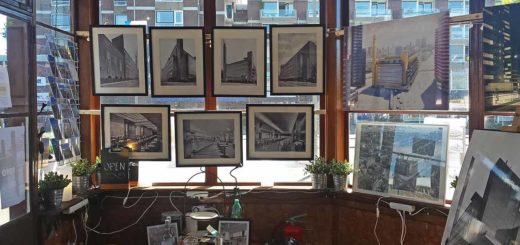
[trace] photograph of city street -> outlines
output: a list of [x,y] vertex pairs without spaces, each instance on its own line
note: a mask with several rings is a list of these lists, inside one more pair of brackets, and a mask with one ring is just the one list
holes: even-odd
[[219,234],[221,234],[224,239],[224,245],[249,245],[250,227],[250,221],[244,220],[219,220]]
[[213,61],[214,59],[213,77],[214,75],[214,96],[265,96],[265,64],[266,60],[265,35],[266,30],[262,27],[250,28],[234,28],[218,28],[213,30],[213,39],[215,47]]
[[321,93],[323,89],[323,29],[320,27],[294,27],[290,28],[278,27],[272,27],[272,45],[271,56],[273,91],[274,94],[281,93],[309,93]]
[[519,137],[514,134],[497,131],[484,131],[478,130],[473,133],[462,168],[444,232],[442,244],[456,245],[483,244],[520,244],[520,166],[519,162],[520,154],[517,147],[520,143]]
[[127,27],[115,29],[111,27],[93,27],[92,32],[93,42],[92,46],[94,77],[94,94],[145,94],[146,90],[146,74],[144,60],[145,60],[144,33],[144,29],[140,27]]
[[259,105],[248,105],[247,109],[248,123],[248,159],[293,159],[312,158],[312,146],[313,142],[309,136],[312,135],[312,109],[308,106],[277,106],[269,105],[265,106]]
[[504,5],[484,8],[483,13],[483,69],[485,88],[485,106],[487,111],[514,111],[515,106],[520,104],[520,29],[516,26],[520,21],[520,4]]
[[170,158],[169,115],[169,106],[131,106],[103,105],[102,109],[103,137],[104,147],[109,148],[114,152],[121,151],[122,148],[128,148],[130,152],[130,159],[141,160],[157,160]]
[[350,27],[346,32],[347,38],[346,79],[345,88],[349,97],[348,106],[351,110],[449,110],[449,81],[450,77],[449,64],[449,43],[450,33],[448,12],[441,13]]
[[241,164],[242,156],[241,152],[242,148],[241,133],[241,118],[237,112],[205,112],[195,113],[187,112],[185,113],[176,113],[176,146],[177,166],[182,166],[221,165],[236,165]]
[[354,190],[371,194],[386,195],[425,202],[440,204],[444,203],[446,162],[447,152],[448,126],[416,124],[396,124],[360,123],[357,129],[356,158],[354,176]]
[[204,79],[203,28],[191,27],[189,28],[176,29],[154,28],[150,28],[151,38],[150,42],[151,46],[152,79],[153,77],[152,90],[152,96],[204,96]]

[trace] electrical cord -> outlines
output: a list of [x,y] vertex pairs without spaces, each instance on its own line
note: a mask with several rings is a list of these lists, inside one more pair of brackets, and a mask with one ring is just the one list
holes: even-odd
[[373,232],[374,234],[378,245],[380,245],[380,241],[377,234],[377,227],[380,214],[380,211],[379,206],[380,202],[386,203],[388,205],[390,204],[382,199],[386,197],[380,196],[382,197],[379,197],[376,203],[376,221],[375,223]]
[[73,244],[76,245],[77,239],[77,233],[75,224],[75,220],[73,216],[72,223],[72,224],[74,232],[74,240]]

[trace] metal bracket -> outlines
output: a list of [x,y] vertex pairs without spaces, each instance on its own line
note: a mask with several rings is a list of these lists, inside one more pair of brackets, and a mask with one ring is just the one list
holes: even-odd
[[86,38],[88,42],[89,40],[90,42],[90,35],[89,31],[77,31],[75,32],[76,36]]
[[209,46],[209,48],[212,48],[212,35],[210,34],[204,34],[205,44]]

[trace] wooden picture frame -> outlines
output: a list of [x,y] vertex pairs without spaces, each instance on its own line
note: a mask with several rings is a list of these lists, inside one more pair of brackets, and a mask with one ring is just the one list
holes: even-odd
[[[251,229],[251,221],[247,219],[220,219],[218,222],[218,231],[223,237],[225,243],[231,241],[236,241],[232,244],[243,245],[250,245]],[[240,227],[244,225],[246,227]],[[237,229],[239,230],[234,230]]]

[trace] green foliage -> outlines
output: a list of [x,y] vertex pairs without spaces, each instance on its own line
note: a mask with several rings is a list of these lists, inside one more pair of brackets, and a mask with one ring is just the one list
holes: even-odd
[[96,169],[96,165],[91,164],[87,159],[79,159],[81,160],[77,160],[70,164],[72,168],[72,175],[75,176],[88,176],[93,173]]
[[307,164],[305,167],[304,171],[309,174],[326,174],[330,173],[330,169],[329,164],[328,164],[326,159],[322,157],[318,156],[316,156],[314,160],[310,161],[310,164]]
[[59,176],[57,172],[50,172],[46,174],[45,175],[43,180],[39,180],[38,185],[39,190],[42,191],[50,190],[59,189],[65,188],[71,181],[71,180],[66,178],[69,176],[63,176],[61,173]]
[[330,168],[330,173],[333,175],[344,175],[342,176],[349,175],[353,170],[352,165],[346,160],[341,161],[339,160],[334,159],[331,161]]
[[509,4],[516,3],[520,3],[520,0],[502,0],[502,4]]
[[458,181],[458,176],[455,176],[455,179],[450,183],[451,187],[455,189],[457,187]]

